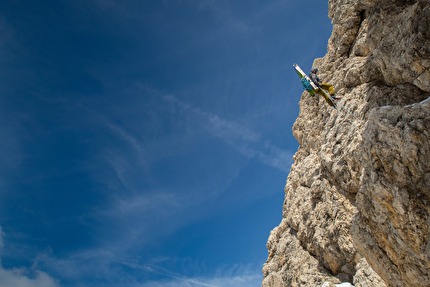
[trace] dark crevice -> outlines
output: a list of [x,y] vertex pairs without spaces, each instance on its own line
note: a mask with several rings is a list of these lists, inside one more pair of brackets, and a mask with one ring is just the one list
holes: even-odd
[[359,26],[360,28],[363,22],[366,18],[366,10],[361,10],[359,14],[360,16],[360,22]]
[[422,90],[411,83],[403,83],[395,85],[390,85],[381,79],[380,80],[369,82],[372,83],[372,87],[368,89],[365,93],[367,97],[368,106],[369,110],[372,108],[384,106],[407,106],[413,104],[418,103],[428,98],[430,95],[428,92]]
[[366,9],[365,11],[364,9],[360,11],[358,15],[359,17],[359,22],[356,33],[355,38],[355,39],[350,46],[348,52],[348,57],[351,57],[351,54],[354,46],[357,40],[357,38],[359,34],[362,27],[362,24],[366,18]]

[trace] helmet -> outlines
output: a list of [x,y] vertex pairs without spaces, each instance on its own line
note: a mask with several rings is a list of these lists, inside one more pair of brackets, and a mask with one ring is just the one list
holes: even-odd
[[315,68],[312,68],[311,72],[313,73],[317,73],[318,72],[318,68],[314,67]]

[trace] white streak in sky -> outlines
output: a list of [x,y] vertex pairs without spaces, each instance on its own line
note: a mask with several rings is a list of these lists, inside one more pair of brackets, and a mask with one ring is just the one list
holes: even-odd
[[252,272],[245,267],[241,266],[232,266],[226,270],[221,271],[212,276],[202,277],[204,276],[196,277],[186,276],[169,270],[160,266],[153,264],[147,264],[143,265],[133,262],[121,261],[123,262],[116,262],[142,272],[151,273],[168,278],[167,280],[154,281],[146,282],[138,287],[194,287],[198,286],[205,287],[255,287],[260,286],[262,279],[260,272]]
[[214,136],[222,140],[233,147],[240,153],[247,158],[256,160],[268,166],[270,166],[284,172],[288,172],[292,163],[292,159],[293,153],[287,150],[283,150],[275,145],[269,140],[263,139],[261,135],[248,128],[227,120],[220,118],[218,115],[207,112],[178,100],[173,96],[166,96],[162,98],[167,102],[178,107],[193,117],[194,122],[199,123],[202,127],[210,132]]

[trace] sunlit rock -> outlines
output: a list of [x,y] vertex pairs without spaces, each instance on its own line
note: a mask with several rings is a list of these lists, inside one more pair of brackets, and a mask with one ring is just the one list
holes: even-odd
[[263,270],[263,287],[310,286],[344,286],[348,284],[358,287],[409,286],[419,287],[430,286],[430,20],[430,2],[426,0],[406,1],[394,0],[329,0],[329,14],[333,24],[333,31],[328,43],[327,54],[313,64],[319,67],[321,78],[335,85],[340,98],[338,111],[329,107],[323,99],[303,93],[300,103],[300,114],[293,127],[293,133],[300,145],[287,180],[282,222],[271,233],[267,244],[269,255]]

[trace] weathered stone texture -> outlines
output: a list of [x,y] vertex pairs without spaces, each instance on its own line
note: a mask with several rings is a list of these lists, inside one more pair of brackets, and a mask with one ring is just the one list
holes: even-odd
[[312,97],[305,92],[300,102],[300,114],[293,128],[293,133],[300,145],[287,180],[282,223],[271,232],[268,242],[269,257],[263,268],[263,287],[316,286],[349,282],[359,287],[408,286],[430,287],[430,0],[405,1],[395,0],[329,0],[329,16],[333,22],[333,33],[329,40],[326,57],[315,60],[314,64],[319,67],[322,79],[334,83],[341,98],[338,111],[329,107],[322,98]]
[[359,211],[352,224],[352,233],[358,250],[371,262],[373,267],[378,274],[393,286],[430,286],[430,176],[430,114],[430,100],[404,107],[396,106],[388,106],[372,110],[364,133],[363,147],[367,152],[360,160],[365,171],[361,180],[362,184],[356,199],[356,205]]

